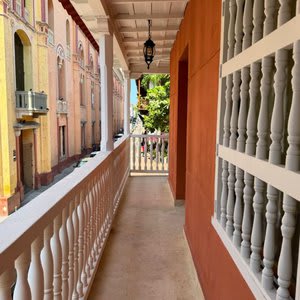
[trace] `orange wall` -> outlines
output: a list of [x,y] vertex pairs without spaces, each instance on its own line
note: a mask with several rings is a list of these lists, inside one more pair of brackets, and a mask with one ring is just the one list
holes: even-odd
[[178,100],[178,65],[184,51],[188,46],[188,101],[187,124],[186,188],[185,197],[186,216],[185,229],[197,271],[206,299],[221,300],[245,300],[254,298],[247,285],[238,271],[211,224],[211,219],[214,209],[214,182],[216,126],[217,115],[218,78],[220,48],[221,0],[190,0],[175,43],[171,53],[171,83],[170,142],[170,171],[169,180],[174,198],[180,196],[180,182],[185,179],[183,174],[178,174],[177,151],[177,126],[178,120],[182,116],[177,114]]

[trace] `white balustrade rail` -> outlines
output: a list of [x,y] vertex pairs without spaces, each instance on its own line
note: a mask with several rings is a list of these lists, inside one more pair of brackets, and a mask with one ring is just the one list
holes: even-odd
[[131,134],[131,145],[130,156],[131,172],[144,173],[158,173],[167,174],[169,170],[168,159],[168,146],[169,138],[168,134],[156,135],[141,135]]
[[57,102],[57,113],[66,114],[68,113],[68,105],[67,101],[58,99]]
[[34,114],[45,114],[48,112],[47,105],[47,95],[44,93],[40,93],[29,91],[16,91],[15,93],[17,118],[18,117],[22,117],[24,115],[28,115],[32,116]]
[[[300,13],[300,0],[253,0],[225,0],[223,7],[224,12],[223,25],[223,61],[219,106],[218,141],[216,183],[216,200],[215,215],[212,222],[240,271],[257,299],[272,299],[281,300],[300,299],[300,279],[298,267],[300,226],[299,210],[300,194],[299,186],[300,178],[300,39],[299,31]],[[284,36],[296,38],[282,48],[280,39]]]
[[129,171],[129,139],[124,138],[115,144],[116,148],[112,152],[99,154],[88,162],[83,167],[79,168],[6,219],[0,226],[0,299],[23,299],[87,299],[100,258],[112,224]]

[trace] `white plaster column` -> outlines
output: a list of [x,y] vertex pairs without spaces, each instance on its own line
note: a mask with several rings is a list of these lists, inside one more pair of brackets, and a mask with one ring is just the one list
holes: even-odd
[[124,111],[124,135],[129,135],[130,133],[130,92],[131,88],[130,77],[130,72],[128,71],[124,71],[124,75],[125,79],[124,84]]
[[113,150],[113,36],[109,34],[105,34],[100,37],[99,41],[100,49],[100,68],[101,78],[100,76],[101,84],[101,138],[101,151],[109,151]]

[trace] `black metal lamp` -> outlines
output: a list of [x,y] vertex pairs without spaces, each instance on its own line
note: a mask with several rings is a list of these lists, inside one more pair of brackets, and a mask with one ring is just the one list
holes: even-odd
[[150,28],[151,24],[151,20],[148,20],[148,30],[149,30],[148,34],[148,39],[144,44],[144,49],[143,49],[145,61],[147,65],[147,69],[149,69],[149,67],[153,60],[155,53],[155,44],[151,39]]

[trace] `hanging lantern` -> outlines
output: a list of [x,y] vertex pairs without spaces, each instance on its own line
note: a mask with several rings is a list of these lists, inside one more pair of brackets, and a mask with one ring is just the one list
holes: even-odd
[[147,65],[147,69],[149,69],[149,67],[153,60],[155,53],[155,44],[151,39],[150,28],[151,24],[151,20],[148,20],[148,39],[144,44],[144,48],[143,50],[145,61]]

